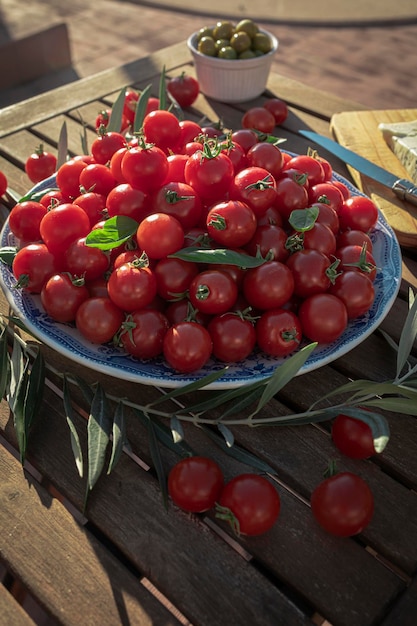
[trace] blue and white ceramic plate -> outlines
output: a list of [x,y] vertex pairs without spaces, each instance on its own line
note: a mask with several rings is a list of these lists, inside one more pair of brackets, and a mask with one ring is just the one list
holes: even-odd
[[[0,262],[0,283],[10,305],[34,336],[60,353],[82,365],[115,377],[143,384],[172,388],[183,386],[213,372],[224,368],[224,364],[211,360],[200,371],[190,374],[179,374],[172,370],[162,358],[144,362],[137,360],[111,345],[95,345],[85,340],[72,325],[54,322],[45,312],[38,297],[13,288],[15,281],[9,267]],[[356,347],[376,329],[391,309],[399,290],[401,278],[401,251],[395,235],[381,213],[378,223],[371,236],[374,256],[378,270],[375,282],[375,298],[372,308],[364,315],[350,322],[345,332],[335,342],[317,347],[300,370],[300,374],[309,372],[330,363]],[[235,388],[270,376],[283,361],[257,352],[242,362],[228,366],[227,373],[209,387],[218,389]],[[0,247],[12,244],[8,220],[1,230]],[[363,195],[342,176],[334,174],[335,178],[346,184],[353,195]],[[54,185],[55,181],[53,177],[37,185],[33,190],[40,191]]]

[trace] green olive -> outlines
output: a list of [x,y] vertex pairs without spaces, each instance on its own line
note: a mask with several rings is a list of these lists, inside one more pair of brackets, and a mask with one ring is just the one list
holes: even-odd
[[215,43],[217,52],[223,47],[228,46],[230,45],[228,39],[217,39]]
[[230,41],[230,45],[235,49],[237,53],[243,52],[251,47],[251,39],[247,33],[242,31],[236,33],[231,37]]
[[272,42],[270,38],[267,34],[259,32],[254,37],[252,41],[252,46],[254,50],[258,50],[264,54],[268,53],[272,48]]
[[213,37],[213,29],[209,27],[203,27],[198,31],[197,40],[199,41],[204,37]]
[[225,46],[218,51],[218,56],[219,58],[232,60],[237,58],[237,53],[235,49],[233,47],[229,46]]
[[251,39],[259,32],[259,29],[257,25],[253,20],[249,19],[243,19],[236,25],[235,30],[237,32],[243,31],[245,32],[249,35]]
[[209,56],[216,56],[217,52],[215,41],[212,37],[209,37],[205,36],[199,41],[198,46],[198,51],[203,54]]
[[258,55],[253,51],[254,50],[248,49],[239,54],[238,58],[241,59],[249,59],[254,58]]
[[232,35],[234,31],[234,25],[229,21],[219,21],[216,25],[213,30],[213,35],[215,39],[227,39],[229,40]]

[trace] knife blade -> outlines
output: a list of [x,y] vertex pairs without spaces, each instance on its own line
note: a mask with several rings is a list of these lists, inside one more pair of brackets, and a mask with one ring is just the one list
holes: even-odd
[[336,142],[326,137],[311,131],[303,130],[299,130],[300,134],[321,146],[363,174],[389,188],[401,199],[409,202],[417,206],[417,186],[407,179],[399,178],[390,172]]

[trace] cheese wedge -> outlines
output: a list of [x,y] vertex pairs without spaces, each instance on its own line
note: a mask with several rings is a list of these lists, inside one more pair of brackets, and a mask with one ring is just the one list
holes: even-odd
[[381,123],[378,127],[381,131],[386,142],[403,165],[413,182],[417,184],[417,120],[409,122],[389,123]]

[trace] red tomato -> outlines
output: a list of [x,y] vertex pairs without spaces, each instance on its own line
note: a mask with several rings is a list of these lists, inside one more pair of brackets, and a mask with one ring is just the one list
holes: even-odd
[[163,341],[165,334],[169,327],[168,320],[162,312],[154,309],[142,309],[134,311],[128,315],[121,327],[120,335],[120,341],[124,349],[130,354],[139,359],[147,359],[154,358],[162,353]]
[[211,315],[215,315],[227,312],[232,308],[237,298],[238,290],[236,283],[228,273],[217,270],[209,269],[199,273],[191,282],[188,290],[190,302],[193,306],[200,311]]
[[78,278],[73,279],[71,275],[66,272],[52,275],[44,285],[41,292],[41,301],[48,315],[56,321],[63,323],[74,321],[78,308],[89,296],[89,292],[83,280]]
[[373,281],[375,280],[377,271],[376,263],[373,256],[366,246],[366,241],[362,246],[358,245],[350,245],[337,249],[335,256],[340,260],[339,270],[351,270],[361,272],[365,274]]
[[254,145],[259,141],[258,135],[254,130],[250,129],[243,128],[232,132],[231,138],[232,142],[236,142],[244,149],[245,153]]
[[324,182],[310,187],[308,194],[310,199],[311,204],[318,202],[329,204],[338,214],[343,204],[344,198],[340,190],[330,182]]
[[26,242],[35,242],[41,240],[40,229],[40,224],[47,211],[46,207],[41,203],[34,201],[24,201],[16,204],[12,209],[9,216],[9,226],[11,231],[17,238]]
[[242,128],[253,129],[269,135],[273,130],[276,124],[274,115],[264,107],[260,106],[258,107],[253,107],[247,110],[244,114],[241,122]]
[[176,147],[181,137],[181,129],[178,118],[172,112],[165,110],[154,110],[146,115],[143,122],[143,131],[147,143],[154,144],[165,152]]
[[45,214],[40,223],[40,233],[43,241],[52,252],[58,254],[63,254],[71,242],[81,237],[85,237],[90,231],[90,221],[85,211],[79,206],[70,203],[66,203],[58,206]]
[[302,337],[302,330],[300,322],[297,316],[292,311],[283,309],[274,309],[263,313],[256,323],[256,334],[258,346],[267,354],[278,357],[283,357],[293,352],[299,347]]
[[230,199],[239,200],[249,205],[257,217],[260,216],[270,207],[275,204],[277,195],[275,179],[267,169],[255,166],[251,166],[242,170],[236,175],[231,183],[229,190]]
[[238,248],[248,243],[251,239],[256,231],[257,223],[255,215],[252,209],[246,203],[236,200],[230,200],[214,204],[210,209],[207,215],[206,220],[207,233],[214,241],[222,246],[233,248]]
[[307,179],[309,183],[309,186],[313,186],[319,183],[323,183],[325,180],[325,174],[322,166],[319,160],[309,155],[298,155],[293,157],[285,164],[284,171],[290,169],[295,169],[307,175]]
[[361,230],[366,233],[372,229],[376,224],[378,220],[378,210],[376,205],[371,199],[361,196],[353,196],[344,201],[339,211],[339,217],[341,230],[353,229],[356,230]]
[[333,295],[328,293],[319,293],[305,299],[301,304],[298,313],[304,335],[313,342],[324,343],[329,343],[336,340],[343,333],[346,328],[348,320],[348,316],[345,304],[340,299]]
[[51,252],[44,243],[32,243],[18,250],[13,260],[12,268],[13,274],[18,282],[16,286],[24,288],[28,291],[34,293],[40,293],[45,282],[60,269],[55,256]]
[[152,192],[165,183],[168,171],[168,164],[166,155],[160,148],[155,145],[147,145],[144,147],[138,146],[130,148],[124,155],[121,162],[121,171],[125,181],[133,187],[141,190],[146,193]]
[[288,259],[286,263],[292,273],[294,281],[294,295],[304,298],[319,293],[325,293],[331,285],[331,281],[334,273],[331,269],[331,260],[324,254],[316,250],[299,250],[292,254]]
[[247,152],[248,165],[251,166],[260,167],[266,169],[275,179],[280,176],[283,168],[283,156],[281,150],[274,144],[267,142],[258,142],[251,147]]
[[156,280],[155,275],[149,267],[143,266],[141,262],[126,263],[113,270],[108,280],[108,293],[111,300],[122,310],[131,312],[137,309],[143,308],[149,305],[153,300],[157,293]]
[[316,222],[328,226],[333,233],[337,236],[339,232],[340,227],[338,214],[330,205],[323,203],[315,203],[310,206],[315,207],[319,210],[318,216]]
[[268,255],[272,255],[271,260],[274,260],[284,262],[286,261],[290,253],[286,246],[287,239],[287,235],[284,229],[279,226],[271,224],[258,225],[258,226],[252,238],[245,247],[245,249],[250,255],[255,256],[259,253],[264,259]]
[[98,221],[102,220],[107,208],[106,203],[106,196],[92,191],[83,193],[73,200],[73,204],[81,207],[85,211],[89,218],[91,227],[93,227]]
[[275,205],[278,209],[284,222],[288,221],[292,211],[298,209],[302,209],[307,207],[309,203],[309,199],[307,190],[298,176],[283,176],[276,181],[276,198]]
[[165,257],[158,261],[154,269],[154,273],[157,281],[157,289],[158,293],[164,300],[169,301],[176,299],[187,291],[193,278],[200,272],[197,264],[173,257]]
[[234,171],[232,162],[228,156],[223,152],[216,153],[212,156],[206,156],[203,152],[197,151],[189,157],[184,170],[184,175],[186,183],[192,187],[200,197],[203,202],[210,204],[218,201],[222,201],[225,195],[228,191],[234,175]]
[[274,116],[275,122],[277,126],[281,124],[285,121],[288,116],[288,108],[286,103],[282,100],[278,98],[270,98],[265,102],[263,106]]
[[171,215],[160,213],[153,213],[142,220],[137,229],[137,239],[140,249],[144,251],[150,259],[161,259],[180,250],[183,245],[184,239],[184,231],[179,221]]
[[128,183],[120,183],[113,188],[109,193],[107,197],[106,204],[108,215],[111,217],[118,215],[125,215],[139,222],[150,213],[149,200],[149,196],[143,191],[134,187]]
[[270,261],[247,271],[243,283],[243,293],[248,303],[256,309],[260,309],[264,310],[269,309],[279,308],[288,302],[293,294],[294,288],[294,280],[291,270],[284,264],[278,261]]
[[103,130],[105,131],[99,131],[99,135],[92,143],[90,149],[96,163],[107,164],[111,159],[114,153],[126,146],[126,139],[123,134],[116,132]]
[[39,200],[40,203],[48,209],[51,209],[69,200],[60,190],[56,190],[52,189],[52,190],[46,192]]
[[87,163],[81,159],[73,158],[62,164],[57,171],[56,178],[57,185],[64,195],[70,198],[77,198],[80,194],[80,175],[83,169],[87,167]]
[[344,303],[346,307],[349,319],[353,319],[366,313],[371,307],[374,301],[375,295],[375,290],[372,280],[364,273],[352,270],[344,270],[336,279],[334,284],[330,286],[329,293],[339,297]]
[[351,245],[357,245],[362,248],[364,244],[366,244],[366,248],[369,253],[372,253],[373,246],[372,241],[367,233],[359,230],[346,230],[338,234],[337,239],[337,248],[339,249]]
[[270,530],[275,523],[280,513],[280,498],[275,488],[267,479],[260,475],[247,473],[236,476],[225,485],[220,496],[218,509],[216,514],[218,518],[227,520],[237,535],[246,535],[253,536],[260,535]]
[[108,166],[98,163],[92,163],[82,170],[80,174],[79,181],[81,188],[82,188],[88,191],[92,191],[106,196],[117,183],[117,182]]
[[86,245],[85,241],[86,237],[80,237],[69,244],[65,254],[65,259],[66,269],[73,275],[79,277],[83,276],[85,280],[93,280],[103,275],[109,267],[109,257],[103,251],[98,248]]
[[174,182],[172,181],[165,184],[161,187],[151,196],[150,201],[153,213],[164,213],[174,216],[181,224],[184,229],[188,229],[192,228],[198,224],[202,213],[202,204],[200,198],[192,187],[182,182]]
[[202,132],[201,127],[198,123],[191,120],[184,119],[186,120],[180,120],[179,125],[181,130],[179,144],[180,147],[188,143],[196,140],[200,136]]
[[168,477],[168,492],[174,503],[185,511],[200,513],[207,511],[214,506],[218,498],[223,487],[224,481],[223,474],[217,463],[206,457],[193,456],[180,460],[170,471]]
[[180,76],[177,76],[170,79],[167,84],[167,90],[174,98],[180,107],[185,108],[190,107],[195,101],[199,93],[199,83],[195,78],[182,72]]
[[104,297],[94,297],[86,300],[80,305],[77,311],[75,320],[76,326],[79,331],[85,338],[93,343],[100,344],[109,342],[117,334],[124,319],[124,314],[122,310],[108,298]]
[[217,315],[211,319],[207,327],[213,342],[213,355],[221,361],[226,362],[237,362],[243,360],[251,353],[255,346],[256,340],[256,333],[252,322],[235,313],[228,312],[221,315]]
[[6,175],[1,171],[0,172],[0,197],[2,197],[6,192],[8,185],[8,183]]
[[27,159],[25,163],[25,171],[29,178],[33,183],[37,183],[51,176],[55,172],[57,164],[57,159],[55,155],[48,151],[44,150],[43,144],[40,145]]
[[181,373],[188,373],[196,371],[203,367],[210,357],[212,350],[212,341],[209,333],[205,327],[195,322],[184,321],[176,324],[170,327],[164,336],[163,349],[164,356],[169,365],[175,370]]
[[370,426],[361,420],[344,414],[339,414],[334,420],[332,426],[332,439],[337,448],[345,455],[351,458],[362,459],[368,458],[376,454],[374,446],[372,432]]
[[311,497],[311,507],[313,515],[322,528],[331,534],[342,537],[353,536],[363,531],[372,519],[374,508],[374,501],[372,493],[366,482],[359,476],[349,472],[342,472],[325,480],[316,487]]

